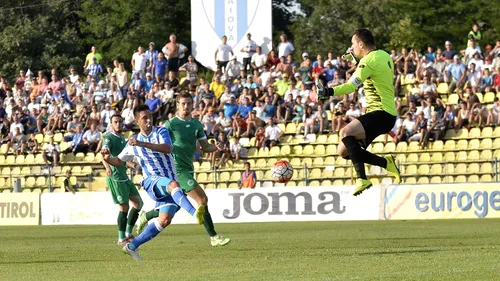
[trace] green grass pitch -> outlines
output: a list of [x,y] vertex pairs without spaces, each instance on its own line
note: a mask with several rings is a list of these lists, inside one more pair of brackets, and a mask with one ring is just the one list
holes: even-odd
[[0,227],[0,280],[202,280],[232,281],[241,280],[301,280],[305,281],[322,280],[455,280],[500,280],[500,220],[494,219],[476,220],[337,222],[257,223],[247,224],[220,224],[216,226],[219,232],[234,239],[231,245],[221,248],[211,248],[203,227],[194,225],[172,225],[156,238],[141,248],[142,262],[137,262],[120,251],[120,247],[115,244],[115,226],[66,226]]

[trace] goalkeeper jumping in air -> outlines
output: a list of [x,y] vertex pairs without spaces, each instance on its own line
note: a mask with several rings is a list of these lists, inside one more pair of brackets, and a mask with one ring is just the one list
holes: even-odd
[[351,56],[354,61],[358,61],[357,68],[347,83],[330,88],[325,88],[320,80],[316,78],[316,89],[319,97],[324,98],[331,96],[345,95],[354,92],[358,87],[363,86],[367,104],[366,114],[352,121],[340,131],[341,141],[338,146],[338,154],[345,159],[351,159],[357,174],[356,188],[353,194],[355,197],[373,185],[366,175],[364,163],[378,166],[386,169],[395,179],[396,184],[400,182],[400,173],[391,155],[383,157],[378,156],[366,150],[368,146],[377,136],[389,133],[395,124],[397,113],[394,99],[395,93],[393,82],[394,66],[392,59],[385,51],[376,49],[372,33],[366,29],[357,29],[352,37],[352,45],[345,57]]

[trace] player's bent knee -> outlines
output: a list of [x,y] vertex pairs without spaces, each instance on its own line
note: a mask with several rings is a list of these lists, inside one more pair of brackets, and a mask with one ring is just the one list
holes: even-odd
[[176,181],[171,181],[168,186],[168,189],[170,193],[176,188],[180,186],[179,185]]
[[125,204],[120,204],[119,206],[119,210],[122,212],[128,212],[129,210],[129,204],[127,203],[123,203]]
[[158,218],[158,223],[159,223],[161,227],[166,228],[171,223],[172,219],[170,216],[161,216],[159,217]]

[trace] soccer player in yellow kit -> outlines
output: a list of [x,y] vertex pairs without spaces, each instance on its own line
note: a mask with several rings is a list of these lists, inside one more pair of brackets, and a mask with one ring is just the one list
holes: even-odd
[[395,93],[393,81],[394,69],[394,64],[389,54],[382,50],[377,50],[372,33],[366,29],[357,29],[352,37],[352,45],[348,52],[347,56],[352,56],[353,60],[359,60],[357,68],[347,83],[330,88],[325,88],[319,79],[316,79],[316,89],[319,97],[335,96],[349,94],[355,91],[358,87],[363,86],[367,104],[366,114],[352,121],[340,131],[341,141],[338,146],[338,154],[345,159],[351,159],[357,174],[356,188],[353,194],[355,197],[373,185],[366,175],[364,163],[379,166],[386,169],[395,179],[396,184],[400,182],[400,173],[391,155],[383,157],[378,156],[365,149],[379,135],[389,133],[395,124],[397,113],[394,99]]

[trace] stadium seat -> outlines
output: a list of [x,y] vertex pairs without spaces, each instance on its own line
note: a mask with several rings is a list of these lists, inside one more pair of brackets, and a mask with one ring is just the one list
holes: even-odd
[[78,175],[82,174],[82,170],[81,166],[74,166],[72,169],[72,174],[74,175]]
[[429,165],[423,164],[422,164],[418,166],[418,170],[417,171],[418,175],[428,175],[430,173],[430,169]]
[[[439,83],[436,90],[437,90],[437,93],[440,94],[445,95],[443,94],[448,94],[449,90],[448,84],[443,82],[444,83]],[[455,104],[459,101],[457,100]]]
[[326,152],[325,147],[324,145],[320,144],[321,145],[316,145],[314,148],[314,155],[320,156],[324,156]]
[[456,156],[456,161],[467,161],[467,152],[465,151],[459,151]]
[[467,160],[471,161],[475,161],[479,160],[479,151],[477,150],[471,150],[473,151],[469,151],[469,153],[467,155]]
[[396,150],[396,145],[395,143],[391,141],[391,142],[386,143],[383,150],[384,153],[394,153]]
[[336,168],[334,171],[334,177],[337,178],[341,178],[345,176],[345,172],[344,168]]
[[486,175],[481,175],[480,180],[478,181],[483,182],[492,182],[493,180],[492,176],[489,174],[484,174]]
[[301,152],[305,155],[313,155],[314,153],[314,147],[311,145],[306,145],[305,147],[304,145],[303,152]]
[[372,184],[372,185],[377,186],[375,185],[380,185],[380,179],[378,178],[370,178],[370,180]]
[[314,187],[316,187],[321,186],[319,181],[318,180],[314,180],[310,182],[309,181],[309,186]]
[[500,149],[500,137],[498,137],[494,139],[492,146],[493,149]]
[[453,105],[457,105],[459,100],[459,96],[456,94],[451,94],[448,96],[448,100],[447,103]]
[[443,141],[439,140],[435,140],[437,141],[431,142],[431,149],[433,150],[442,151],[444,149],[444,145]]
[[336,134],[330,134],[328,137],[328,143],[333,144],[338,144],[339,142],[339,136]]
[[455,153],[453,152],[446,152],[444,155],[444,160],[448,162],[452,162],[455,161]]
[[[271,171],[270,170],[266,170],[264,173],[264,176],[261,178],[264,180],[272,180],[271,173]],[[303,170],[298,170],[301,171]]]
[[482,139],[479,146],[480,149],[491,149],[493,147],[493,143],[492,139],[488,138],[484,138],[486,139]]
[[408,150],[408,144],[405,142],[400,142],[397,144],[396,151],[399,152],[407,152]]
[[481,132],[480,128],[474,127],[476,128],[471,128],[468,134],[468,138],[479,138],[481,136]]
[[294,167],[300,167],[301,165],[301,159],[299,158],[292,158],[290,162],[290,164]]
[[32,164],[35,163],[35,155],[33,154],[29,154],[25,156],[25,158],[24,163],[28,164]]
[[240,180],[241,178],[241,173],[239,172],[234,171],[231,173],[230,180],[231,181],[236,182]]
[[484,103],[484,101],[483,94],[480,92],[476,92],[475,94],[477,97],[480,103]]
[[466,174],[467,170],[467,168],[466,164],[462,163],[457,164],[454,168],[454,172],[459,175]]
[[209,182],[208,181],[207,174],[205,173],[198,173],[196,179],[197,177],[197,181],[201,183]]
[[326,146],[326,154],[329,155],[336,155],[337,153],[337,146],[333,144],[331,144]]
[[312,168],[312,158],[308,157],[307,158],[303,158],[301,162],[301,166],[306,166],[310,168],[311,166]]
[[[463,128],[459,130],[456,134],[454,138],[461,139],[466,139],[468,136],[468,130],[465,128]],[[450,131],[455,131],[453,130],[447,130]]]
[[294,147],[293,145],[292,151],[292,155],[296,155],[298,156],[303,154],[303,149],[301,145],[295,145]]
[[492,163],[488,162],[481,164],[480,169],[479,173],[480,172],[482,174],[491,174],[493,171]]
[[209,184],[205,184],[205,189],[215,189],[216,188],[215,184],[211,183],[207,183]]
[[322,178],[333,178],[334,174],[334,170],[332,169],[326,169],[326,168],[322,170]]
[[324,165],[334,165],[335,163],[335,158],[333,156],[330,156],[326,157],[324,161]]
[[295,181],[290,181],[286,183],[286,186],[289,187],[296,187],[297,185]]
[[[468,147],[466,148],[471,149],[479,149],[480,147],[480,140],[478,139],[472,139],[468,141]],[[463,140],[458,141],[460,142]]]
[[28,175],[32,174],[31,168],[29,167],[25,167],[21,168],[21,174],[24,175]]
[[297,131],[297,127],[296,129],[295,123],[292,122],[287,124],[284,132],[286,133],[284,134],[295,134]]
[[428,184],[430,183],[429,178],[424,176],[425,177],[419,177],[417,181],[418,184]]
[[480,159],[483,160],[492,160],[493,158],[492,151],[488,149],[484,149],[486,150],[482,150],[480,154]]
[[336,157],[336,159],[335,164],[338,165],[347,165],[347,160],[341,157]]
[[14,165],[16,160],[16,157],[13,155],[8,155],[6,158],[6,159],[5,163],[9,165]]
[[450,163],[446,163],[444,166],[444,173],[447,174],[454,174],[455,168],[454,164]]
[[[268,155],[271,156],[279,156],[280,154],[280,148],[279,146],[275,146],[273,147],[268,151]],[[259,157],[260,155],[260,150],[259,152]]]
[[229,172],[223,172],[219,174],[219,178],[218,180],[222,182],[226,182],[230,180],[230,176]]
[[406,155],[404,154],[397,154],[395,160],[397,161],[395,162],[402,163],[403,163],[407,161],[406,159]]
[[68,153],[63,156],[65,157],[62,157],[63,161],[66,163],[74,162],[75,161],[75,157],[73,153]]
[[343,186],[344,184],[343,180],[337,179],[335,179],[332,184],[334,186]]
[[328,140],[328,135],[319,135],[318,137],[317,135],[316,143],[321,144],[327,144]]
[[3,168],[2,169],[2,175],[9,175],[11,174],[11,170],[10,167],[5,167]]
[[[265,158],[260,158],[256,160],[255,165],[257,167],[261,168],[268,167],[267,162]],[[274,163],[270,164],[273,165],[274,165]]]
[[44,162],[43,155],[41,154],[36,154],[34,161],[35,164],[43,164]]
[[432,153],[431,157],[431,161],[434,162],[442,162],[443,160],[443,154],[439,152],[435,152],[433,153]]
[[313,160],[313,167],[323,166],[324,165],[324,161],[322,157],[315,157]]
[[406,166],[406,168],[404,174],[413,175],[417,174],[417,166],[412,164],[413,165],[410,165]]
[[269,154],[269,148],[263,147],[259,149],[258,153],[258,157],[267,157]]
[[430,183],[433,184],[440,184],[441,182],[441,177],[439,176],[434,176],[430,179]]
[[417,141],[413,141],[409,143],[408,147],[408,151],[413,152],[419,151],[421,150],[418,142]]
[[429,153],[421,153],[419,157],[419,162],[429,162],[431,161],[431,157]]
[[404,183],[407,184],[416,184],[417,182],[416,178],[414,177],[409,177],[405,179],[404,178]]
[[491,138],[493,135],[493,131],[492,127],[484,127],[481,132],[481,137],[484,138]]
[[495,94],[492,92],[489,92],[485,93],[485,94],[483,98],[483,103],[493,103],[493,102],[495,98]]
[[304,135],[295,135],[294,138],[291,143],[296,144],[301,144],[305,142],[304,139],[305,139]]
[[315,143],[317,139],[317,135],[312,133],[310,134],[308,134],[306,135],[304,140],[306,141],[304,142],[311,143]]
[[321,169],[317,168],[313,168],[315,169],[310,170],[308,178],[313,179],[321,179],[322,177],[322,173]]
[[476,183],[480,181],[479,178],[479,176],[477,175],[471,175],[467,178],[467,182],[470,183]]
[[458,141],[456,144],[455,149],[462,150],[466,150],[468,146],[468,144],[467,140],[463,139],[459,140]]
[[210,164],[210,163],[211,162],[206,161],[202,162],[202,163],[200,167],[200,170],[207,171],[212,170]]
[[406,156],[406,162],[411,163],[417,163],[418,161],[418,154],[414,153],[411,153]]
[[13,175],[19,175],[21,174],[21,170],[20,167],[14,167],[11,172]]
[[433,164],[430,169],[430,173],[428,174],[433,175],[441,175],[442,173],[442,165],[440,164]]
[[384,149],[384,144],[380,143],[373,143],[372,145],[371,152],[375,154],[378,154],[383,153]]
[[261,186],[262,187],[273,187],[273,182],[271,181],[264,181]]
[[280,150],[280,154],[279,155],[283,156],[287,156],[291,154],[291,147],[288,145],[283,145]]
[[27,188],[31,188],[35,187],[36,183],[36,178],[34,177],[28,177],[25,182],[25,187]]
[[324,187],[328,187],[332,186],[332,182],[329,180],[325,180],[321,181],[321,186]]

